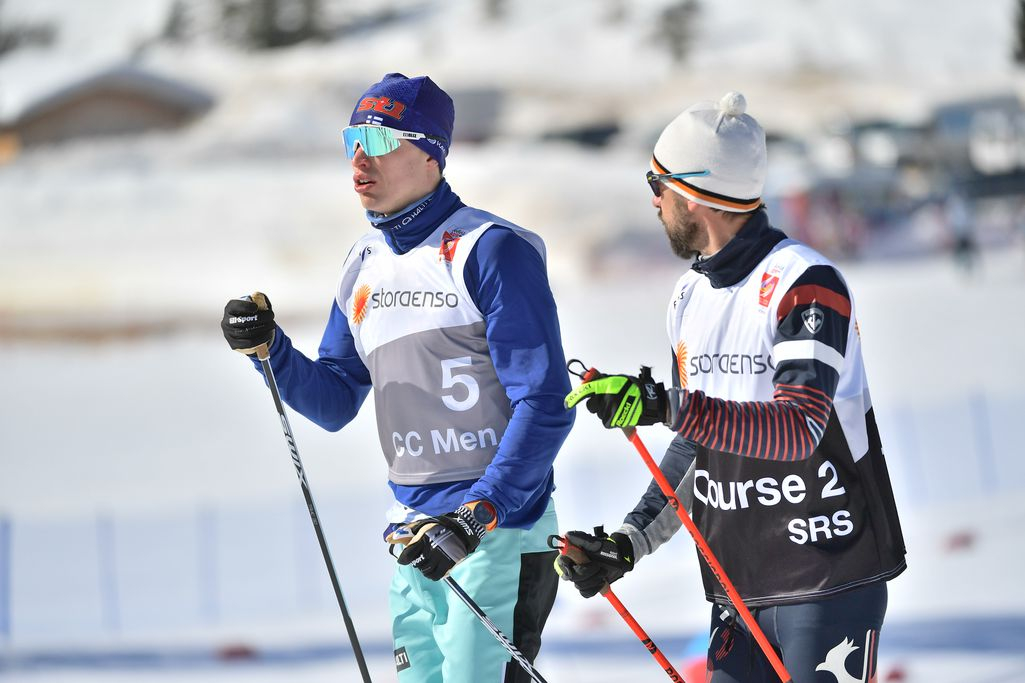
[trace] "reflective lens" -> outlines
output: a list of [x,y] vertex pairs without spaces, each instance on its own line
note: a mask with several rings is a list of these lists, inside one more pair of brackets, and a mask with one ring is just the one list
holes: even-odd
[[362,124],[346,127],[343,131],[343,138],[348,159],[354,158],[358,145],[368,157],[381,156],[398,149],[401,140],[420,140],[427,139],[432,141],[444,151],[447,143],[446,139],[417,132],[400,130],[377,125]]
[[357,146],[363,149],[364,154],[371,157],[385,155],[399,148],[399,141],[393,133],[392,129],[383,126],[363,125],[346,127],[343,131],[343,137],[347,158],[352,159],[356,155]]
[[665,174],[656,174],[649,170],[645,176],[648,183],[652,191],[656,197],[660,197],[663,189],[663,182],[667,179],[673,178],[678,179],[690,177],[700,177],[710,175],[710,170],[706,170],[695,172],[669,173]]

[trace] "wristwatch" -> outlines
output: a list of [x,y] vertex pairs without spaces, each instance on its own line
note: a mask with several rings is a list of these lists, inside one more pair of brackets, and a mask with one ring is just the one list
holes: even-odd
[[485,500],[479,500],[466,503],[465,506],[470,509],[474,520],[481,524],[487,531],[493,530],[497,525],[497,514],[493,505],[489,502]]

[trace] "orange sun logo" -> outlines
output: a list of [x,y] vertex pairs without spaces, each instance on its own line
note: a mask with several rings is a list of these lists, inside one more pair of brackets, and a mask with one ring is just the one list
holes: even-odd
[[366,283],[357,288],[353,298],[352,317],[353,322],[357,325],[361,324],[365,318],[368,311],[368,303],[371,293],[371,289]]
[[676,348],[677,366],[680,385],[681,388],[687,388],[688,380],[687,369],[686,371],[688,353],[686,345],[682,340],[678,342]]

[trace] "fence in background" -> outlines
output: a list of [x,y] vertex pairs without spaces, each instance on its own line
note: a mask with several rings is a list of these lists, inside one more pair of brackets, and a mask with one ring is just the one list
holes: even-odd
[[[92,636],[123,636],[228,626],[332,614],[337,611],[304,503],[297,498],[260,504],[221,502],[151,516],[101,513],[90,518],[56,519],[0,518],[0,645],[60,643]],[[935,503],[1013,495],[1025,489],[1025,460],[1020,457],[1020,445],[1025,439],[1025,396],[999,397],[979,394],[929,406],[906,406],[880,414],[880,426],[899,505],[908,508]],[[376,533],[380,507],[369,492],[347,491],[317,500],[348,600],[370,614],[386,613],[386,595],[353,589],[381,582],[391,563]],[[353,519],[353,510],[369,509],[365,518]],[[602,468],[590,468],[600,484]]]

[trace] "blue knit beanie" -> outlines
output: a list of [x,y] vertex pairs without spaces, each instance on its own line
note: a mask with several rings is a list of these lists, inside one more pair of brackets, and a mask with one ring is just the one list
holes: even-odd
[[422,133],[434,136],[443,140],[425,139],[409,141],[438,161],[439,167],[444,170],[445,160],[452,137],[455,111],[452,99],[427,76],[408,78],[400,73],[389,73],[379,82],[369,87],[357,102],[350,118],[350,125],[375,124],[406,131]]

